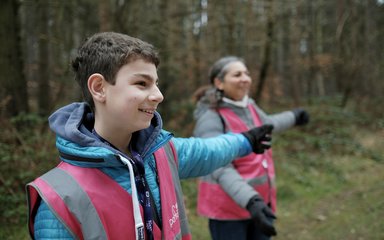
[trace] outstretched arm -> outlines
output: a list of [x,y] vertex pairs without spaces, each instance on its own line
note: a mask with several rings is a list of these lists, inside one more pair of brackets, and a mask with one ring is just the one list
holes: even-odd
[[173,140],[178,154],[179,164],[179,174],[181,178],[186,178],[206,175],[218,168],[226,165],[236,158],[244,156],[252,152],[259,153],[263,153],[265,149],[271,148],[269,143],[271,139],[270,134],[273,127],[270,125],[263,125],[263,126],[249,130],[249,131],[237,134],[231,133],[223,134],[216,137],[208,138],[174,138]]

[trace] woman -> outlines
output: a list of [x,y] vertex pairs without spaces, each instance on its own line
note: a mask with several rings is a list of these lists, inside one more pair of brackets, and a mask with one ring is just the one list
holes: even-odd
[[[262,154],[251,154],[236,160],[224,167],[218,169],[211,174],[202,178],[199,184],[198,203],[198,214],[209,218],[209,228],[213,240],[238,239],[268,239],[277,233],[272,223],[275,218],[276,202],[275,173],[271,149]],[[248,96],[252,81],[244,61],[240,58],[233,56],[220,58],[211,68],[209,75],[210,82],[212,87],[200,94],[195,114],[196,125],[194,131],[195,137],[212,137],[227,132],[241,132],[248,129],[265,124],[273,124],[273,132],[279,132],[287,129],[295,125],[303,125],[309,122],[309,115],[305,110],[299,109],[268,115],[256,105],[253,99]]]

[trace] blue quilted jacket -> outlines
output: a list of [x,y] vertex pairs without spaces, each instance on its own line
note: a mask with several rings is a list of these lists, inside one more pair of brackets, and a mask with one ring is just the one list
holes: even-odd
[[[242,134],[234,134],[230,133],[222,135],[218,137],[202,139],[198,138],[176,138],[169,132],[162,129],[162,121],[160,115],[156,112],[150,126],[146,129],[134,133],[133,140],[134,147],[144,160],[145,172],[145,176],[153,196],[157,211],[161,217],[159,185],[158,187],[156,179],[155,163],[153,154],[156,150],[169,141],[173,141],[178,157],[178,173],[181,179],[183,179],[205,175],[226,164],[238,157],[248,155],[251,151],[251,147],[249,143]],[[84,103],[73,103],[58,110],[50,116],[49,121],[50,127],[56,134],[56,145],[61,154],[60,160],[75,165],[80,165],[83,167],[97,167],[112,178],[127,191],[131,194],[130,178],[128,169],[115,156],[116,154],[125,155],[114,148],[104,143],[92,134],[92,130],[94,121],[93,115],[88,105]],[[72,239],[71,235],[63,225],[49,209],[46,204],[42,200],[35,217],[35,223],[34,227],[35,239]],[[65,158],[66,154],[89,158],[103,158],[104,162],[74,162]]]

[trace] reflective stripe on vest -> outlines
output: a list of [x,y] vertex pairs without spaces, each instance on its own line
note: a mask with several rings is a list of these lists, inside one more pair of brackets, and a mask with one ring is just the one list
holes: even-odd
[[[275,212],[276,204],[276,191],[274,181],[275,175],[274,166],[272,158],[272,151],[268,150],[263,154],[256,154],[252,153],[244,157],[235,160],[232,163],[237,172],[262,196],[266,203],[271,205],[271,207]],[[207,178],[203,178],[199,184],[198,207],[198,212],[202,215],[214,219],[226,220],[233,219],[231,220],[247,219],[250,217],[249,212],[245,209],[241,207],[227,194],[215,180]],[[245,123],[229,108],[221,108],[217,110],[223,118],[225,122],[227,129],[235,133],[239,133],[249,130]],[[251,115],[255,126],[261,126],[262,123],[257,114],[256,110],[251,105],[247,105]],[[215,196],[214,200],[211,196]]]
[[[40,202],[39,198],[43,199],[51,210],[70,232],[74,239],[135,239],[135,227],[132,208],[132,197],[115,181],[98,169],[92,168],[82,168],[62,162],[54,169],[27,185],[29,209],[29,228],[32,238],[34,233],[34,218]],[[160,181],[161,209],[163,222],[162,230],[154,223],[154,239],[191,239],[184,207],[182,193],[177,170],[177,159],[171,142],[170,142],[155,152],[155,157]],[[141,216],[143,217],[143,212],[140,205]]]

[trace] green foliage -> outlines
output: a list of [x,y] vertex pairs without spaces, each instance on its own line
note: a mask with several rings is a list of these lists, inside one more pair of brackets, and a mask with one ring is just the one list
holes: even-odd
[[[25,192],[25,184],[29,182],[52,166],[54,158],[53,159],[54,149],[54,138],[48,131],[46,119],[33,114],[21,114],[9,120],[1,119],[0,122],[3,127],[3,131],[0,137],[0,209],[0,224],[7,226],[23,226],[24,231],[17,233],[17,236],[26,235],[27,203]],[[0,239],[9,238],[9,233],[13,228],[5,228],[6,232],[0,231]],[[15,239],[21,239],[16,236]]]
[[368,115],[364,112],[337,108],[330,99],[308,108],[311,113],[312,122],[303,128],[295,128],[274,137],[275,160],[277,173],[278,195],[278,210],[279,219],[277,223],[280,234],[276,239],[382,239],[384,235],[383,226],[380,214],[384,212],[384,205],[382,199],[384,193],[382,171],[383,171],[384,141],[383,129],[380,125],[380,117]]

